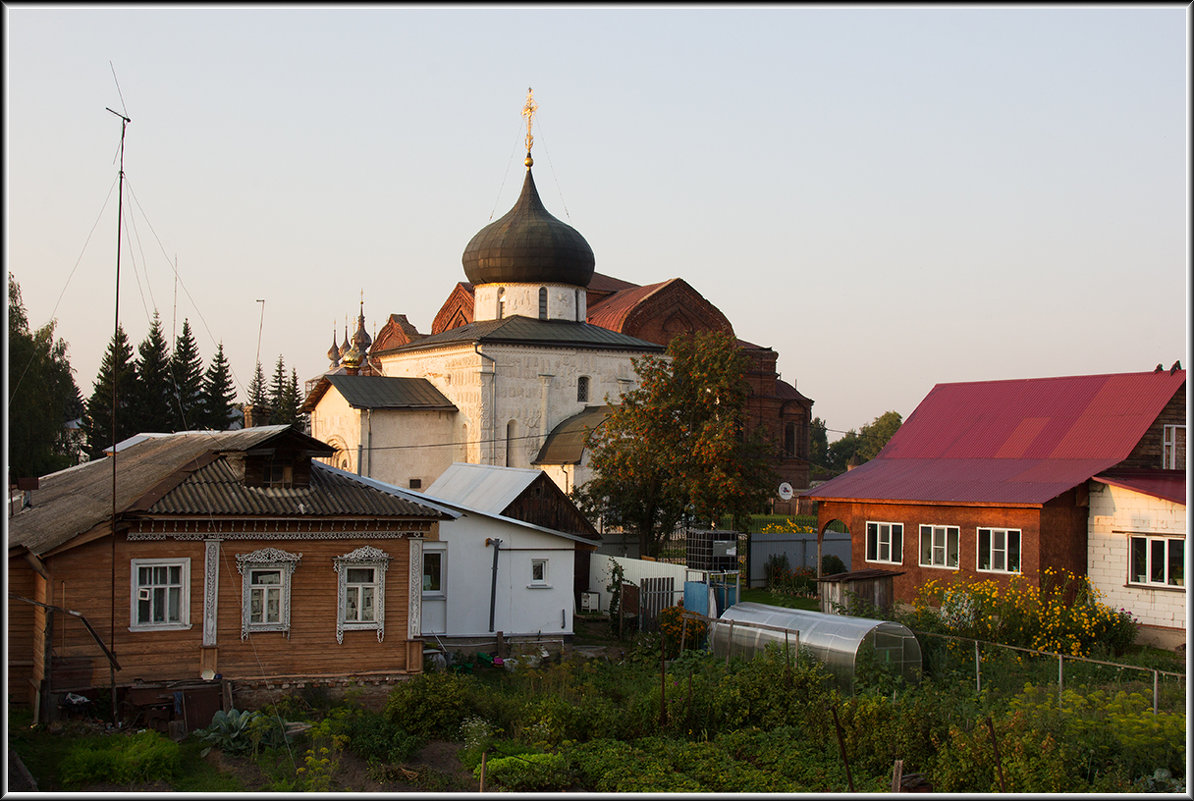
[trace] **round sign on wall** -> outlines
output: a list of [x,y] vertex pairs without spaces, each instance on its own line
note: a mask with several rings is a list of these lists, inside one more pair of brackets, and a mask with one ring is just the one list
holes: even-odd
[[785,501],[790,500],[793,496],[793,488],[789,483],[784,482],[779,485],[778,492],[780,498]]

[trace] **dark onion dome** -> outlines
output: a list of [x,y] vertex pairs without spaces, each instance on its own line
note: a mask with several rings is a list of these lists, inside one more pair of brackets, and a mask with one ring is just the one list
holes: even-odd
[[333,330],[333,339],[331,347],[327,353],[327,356],[333,364],[338,364],[340,357],[340,349],[338,345],[335,330]]
[[580,233],[548,212],[539,198],[529,165],[521,194],[513,208],[504,216],[481,229],[469,242],[463,254],[462,261],[467,279],[474,284],[505,283],[555,283],[586,287],[593,276],[595,261],[591,247]]

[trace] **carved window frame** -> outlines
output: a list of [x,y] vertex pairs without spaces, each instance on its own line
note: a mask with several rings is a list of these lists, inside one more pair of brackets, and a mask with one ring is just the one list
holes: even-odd
[[[334,568],[338,575],[337,588],[337,625],[336,632],[337,642],[343,644],[343,631],[356,630],[376,630],[378,642],[382,642],[384,637],[384,622],[385,576],[391,558],[386,552],[371,546],[362,546],[346,554],[333,558]],[[374,568],[374,579],[372,583],[374,590],[374,621],[347,621],[348,570],[356,568]]]
[[[291,595],[292,575],[303,555],[270,547],[243,554],[236,554],[237,570],[242,576],[242,616],[241,639],[246,639],[250,633],[263,632],[283,632],[289,639],[291,615]],[[281,575],[279,606],[279,620],[275,622],[251,622],[251,606],[253,585],[252,574],[254,570],[278,570]]]

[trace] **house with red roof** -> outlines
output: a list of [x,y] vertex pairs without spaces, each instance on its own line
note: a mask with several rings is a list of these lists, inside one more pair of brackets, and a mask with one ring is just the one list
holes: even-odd
[[850,531],[854,569],[892,569],[895,600],[911,602],[920,586],[931,578],[1008,579],[1019,574],[1038,587],[1045,567],[1089,576],[1109,605],[1130,609],[1156,639],[1184,641],[1185,599],[1184,579],[1186,471],[1185,446],[1186,418],[1185,371],[1177,365],[1151,372],[939,384],[927,395],[876,458],[803,494],[818,502],[818,536],[836,519]]

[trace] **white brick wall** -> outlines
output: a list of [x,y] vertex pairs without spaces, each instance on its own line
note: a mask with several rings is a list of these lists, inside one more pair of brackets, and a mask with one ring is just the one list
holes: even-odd
[[1185,629],[1187,594],[1184,590],[1158,589],[1127,585],[1129,562],[1129,537],[1134,534],[1186,537],[1186,510],[1184,505],[1159,499],[1123,488],[1091,481],[1090,512],[1088,535],[1088,573],[1092,585],[1103,594],[1103,601],[1112,608],[1126,608],[1144,625]]

